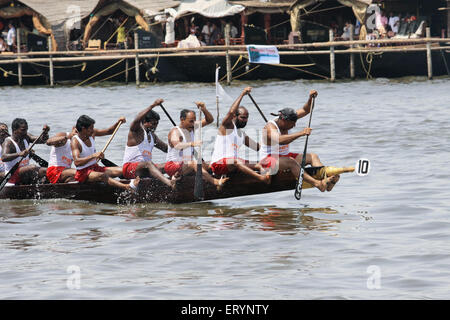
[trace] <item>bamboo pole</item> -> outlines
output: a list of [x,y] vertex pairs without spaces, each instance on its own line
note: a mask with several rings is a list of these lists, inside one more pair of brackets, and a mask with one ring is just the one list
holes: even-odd
[[[50,81],[50,86],[53,87],[54,85],[54,69],[52,55],[50,55],[49,58],[49,63]],[[48,44],[49,52],[53,51],[52,50],[52,40],[50,36],[48,38]]]
[[[125,81],[127,85],[129,81],[129,60],[127,59],[125,59]],[[125,49],[128,49],[128,44],[126,40],[125,45]]]
[[[139,59],[139,55],[138,50],[136,50],[135,59],[135,68],[136,82],[136,86],[139,86],[140,84],[140,76]],[[138,40],[138,35],[136,31],[134,34],[134,43],[135,49],[138,49],[139,45]]]
[[[404,47],[395,48],[385,47],[375,48],[359,48],[340,50],[334,50],[334,54],[366,53],[402,52],[417,52],[426,51],[427,47],[416,47],[412,48]],[[75,57],[52,57],[52,62],[76,62],[99,61],[109,60],[132,59],[136,57],[136,54],[130,54],[128,55],[110,55]],[[212,52],[182,52],[162,54],[153,53],[147,54],[140,54],[139,59],[150,58],[155,58],[159,56],[161,58],[167,57],[210,56],[226,56],[226,51],[214,51]],[[49,57],[44,58],[12,59],[0,59],[0,64],[15,64],[20,62],[23,63],[49,62]],[[279,51],[279,55],[317,55],[330,54],[330,50],[317,50],[313,51]],[[227,53],[231,56],[247,56],[247,51],[230,51]],[[449,50],[450,46],[443,46],[435,47],[431,46],[431,51],[440,50]],[[10,58],[12,55],[8,55]]]
[[[229,52],[230,51],[226,50],[226,63],[227,81],[227,85],[230,85],[231,83],[231,65]],[[225,46],[229,47],[230,45],[230,25],[228,22],[225,27]]]
[[[17,42],[16,40],[17,48],[17,53],[21,54],[21,30],[19,27],[16,32],[16,36]],[[22,64],[23,63],[18,63],[18,82],[19,86],[22,86],[23,84]]]
[[[334,82],[336,78],[335,69],[335,59],[334,46],[330,46],[330,79],[333,83]],[[329,37],[330,43],[332,43],[334,39],[334,34],[332,29],[330,29],[329,32]]]
[[[239,50],[246,50],[246,45],[232,45],[230,46],[209,46],[193,48],[172,48],[130,49],[110,50],[76,51],[52,51],[23,53],[8,55],[9,58],[16,58],[20,56],[26,56],[31,55],[35,56],[56,55],[62,56],[67,55],[79,56],[84,57],[88,56],[109,55],[112,53],[117,54],[132,54],[134,56],[137,52],[141,54],[150,53],[182,52],[195,51],[193,52],[212,51]],[[427,42],[434,43],[445,43],[450,42],[450,38],[421,38],[419,39],[395,39],[373,40],[336,41],[328,42],[308,43],[281,45],[277,45],[277,49],[295,49],[316,48],[334,46],[347,46],[347,47],[360,45],[375,44],[393,45],[397,43],[406,44],[426,44]]]
[[[355,70],[354,57],[354,53],[350,53],[350,77],[352,80],[355,79]],[[354,33],[354,26],[352,25],[350,25],[350,41],[353,41]],[[353,49],[354,47],[352,44],[350,48]]]
[[[428,80],[429,78],[430,80],[433,78],[432,63],[431,44],[430,42],[427,42],[426,46],[427,58]],[[427,27],[426,30],[426,38],[430,38],[430,27]]]

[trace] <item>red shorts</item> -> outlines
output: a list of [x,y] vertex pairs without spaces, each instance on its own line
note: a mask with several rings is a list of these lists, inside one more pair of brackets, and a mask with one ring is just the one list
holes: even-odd
[[49,181],[53,184],[58,183],[60,177],[63,171],[68,168],[62,166],[52,166],[47,169],[47,173],[46,174]]
[[167,174],[172,177],[174,175],[178,172],[181,172],[183,162],[178,162],[170,161],[165,163],[164,169]]
[[211,169],[215,175],[224,175],[228,173],[228,169],[227,165],[232,165],[234,162],[234,160],[240,160],[245,163],[246,161],[240,158],[237,158],[230,157],[226,158],[223,158],[215,162],[210,165]]
[[132,163],[125,163],[123,166],[123,174],[124,178],[128,179],[132,179],[136,178],[136,171],[137,167],[139,164],[139,162],[136,162]]
[[[277,158],[276,158],[269,154],[269,155],[262,159],[260,163],[263,168],[269,168],[274,169],[276,165],[277,162]],[[295,159],[299,154],[300,153],[289,153],[285,155],[279,155],[279,157],[290,157]]]
[[102,167],[97,164],[94,164],[90,166],[80,170],[77,170],[74,179],[75,177],[75,180],[81,183],[85,181],[88,177],[91,172],[102,172],[102,173],[106,171],[106,167]]

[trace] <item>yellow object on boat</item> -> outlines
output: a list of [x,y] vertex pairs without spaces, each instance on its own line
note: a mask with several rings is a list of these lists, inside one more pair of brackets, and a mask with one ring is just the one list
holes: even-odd
[[[305,170],[306,172],[314,178],[314,179],[321,180],[327,177],[348,172],[354,172],[355,168],[353,167],[343,167],[323,166],[325,167],[307,168]],[[309,183],[304,180],[303,179],[302,189],[313,188],[313,186]]]

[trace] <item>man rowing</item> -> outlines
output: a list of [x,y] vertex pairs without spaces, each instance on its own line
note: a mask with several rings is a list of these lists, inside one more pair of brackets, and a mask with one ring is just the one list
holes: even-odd
[[[261,170],[271,172],[271,174],[275,174],[277,170],[285,170],[289,169],[294,176],[298,178],[300,171],[303,154],[290,152],[290,143],[302,136],[311,135],[312,128],[305,128],[300,131],[292,133],[288,132],[296,125],[297,120],[304,117],[311,112],[312,99],[318,96],[317,91],[311,89],[308,100],[303,107],[296,110],[289,108],[285,108],[279,111],[278,117],[273,120],[268,121],[264,128],[262,137],[261,160],[259,164],[263,169]],[[339,175],[335,175],[322,180],[318,180],[304,172],[304,180],[323,192],[326,190],[331,191],[335,184],[339,179]],[[311,153],[307,153],[306,158],[306,164],[313,166],[323,166],[317,154]]]
[[[165,167],[164,168],[166,173],[170,176],[180,177],[196,171],[197,169],[197,162],[192,157],[194,151],[194,147],[201,145],[202,141],[194,141],[194,128],[196,124],[196,116],[195,112],[191,110],[183,109],[180,114],[180,125],[171,129],[168,135],[168,149]],[[203,162],[202,171],[203,179],[216,186],[219,191],[228,178],[217,179],[213,177],[206,171],[207,165]],[[205,117],[198,125],[205,126],[213,122],[214,118],[208,110],[203,102],[196,102],[197,107],[200,108]]]
[[259,174],[244,160],[238,157],[238,150],[243,144],[257,151],[260,145],[254,141],[242,130],[246,125],[248,120],[249,114],[248,110],[240,104],[244,96],[250,93],[252,88],[246,87],[232,105],[223,119],[221,124],[218,130],[218,134],[216,138],[210,166],[215,175],[218,176],[237,171],[241,172],[258,180],[266,183],[270,183],[270,174],[263,175]]
[[8,127],[7,124],[3,123],[0,123],[0,179],[2,179],[5,175],[6,174],[5,170],[5,166],[2,160],[1,161],[2,153],[2,145],[5,139],[10,136],[8,131]]
[[72,138],[78,133],[77,129],[73,127],[71,132],[61,132],[56,134],[48,139],[46,145],[51,146],[49,164],[47,171],[47,178],[51,184],[60,183],[67,183],[75,180],[74,177],[76,173],[76,169],[72,168],[73,159],[71,145]]
[[152,176],[158,179],[171,188],[175,190],[176,181],[176,177],[169,179],[165,177],[152,161],[152,153],[154,146],[162,151],[167,153],[167,144],[160,140],[154,132],[158,125],[160,116],[152,109],[165,101],[162,99],[158,99],[151,105],[139,113],[133,121],[130,126],[128,137],[123,160],[123,176],[128,179],[133,179],[139,176]]
[[5,174],[8,172],[20,161],[19,167],[10,178],[8,182],[12,184],[33,184],[37,183],[46,176],[46,168],[42,168],[38,166],[30,164],[29,150],[28,149],[30,143],[36,142],[36,144],[42,144],[46,142],[48,138],[48,131],[51,129],[46,125],[44,125],[43,130],[44,132],[41,138],[32,135],[28,133],[28,124],[25,119],[17,118],[13,120],[11,127],[12,131],[12,135],[4,140],[2,147],[2,160],[5,166]]
[[94,128],[95,120],[86,115],[82,115],[77,119],[76,128],[78,134],[74,136],[71,142],[71,147],[73,159],[76,169],[75,180],[81,183],[88,182],[103,182],[115,187],[130,191],[136,189],[140,180],[139,176],[128,184],[123,183],[114,179],[122,174],[122,167],[114,168],[98,166],[97,162],[105,157],[103,152],[97,152],[95,148],[95,137],[100,136],[111,135],[120,123],[124,123],[126,120],[123,116],[113,125],[107,129],[98,129]]

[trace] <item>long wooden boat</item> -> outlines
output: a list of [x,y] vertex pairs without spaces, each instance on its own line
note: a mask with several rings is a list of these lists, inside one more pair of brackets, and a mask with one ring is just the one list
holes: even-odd
[[[137,191],[133,193],[109,186],[103,183],[70,183],[5,186],[0,192],[0,199],[14,199],[18,200],[27,199],[61,199],[80,200],[94,202],[116,204],[153,203],[186,203],[195,202],[194,191],[195,175],[185,176],[178,181],[175,192],[155,178],[143,178]],[[263,183],[238,173],[230,176],[230,178],[224,186],[222,190],[218,191],[215,186],[205,183],[204,190],[204,200],[210,200],[226,198],[291,190],[295,188],[296,180],[289,171],[283,171],[273,176],[270,184]],[[339,172],[351,172],[355,168],[315,167],[309,167],[305,169],[309,174],[318,178]],[[303,188],[312,188],[308,183],[304,183]]]

